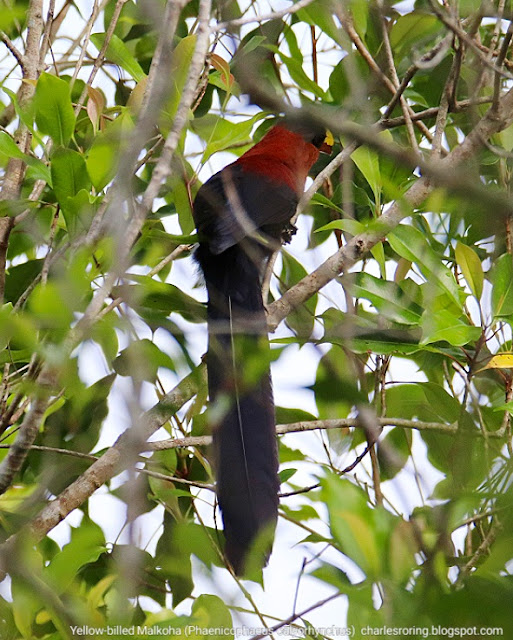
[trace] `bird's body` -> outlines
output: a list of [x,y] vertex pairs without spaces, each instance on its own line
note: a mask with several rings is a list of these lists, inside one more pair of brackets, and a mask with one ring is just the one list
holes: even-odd
[[270,535],[260,552],[260,564],[265,564],[271,548],[270,539],[277,521],[279,478],[274,408],[270,371],[265,309],[261,291],[262,279],[269,257],[290,231],[290,221],[294,214],[309,171],[316,159],[325,134],[295,132],[278,124],[258,143],[236,161],[216,174],[201,187],[196,197],[193,210],[200,242],[196,256],[204,275],[208,293],[208,309],[209,345],[207,359],[209,393],[212,412],[214,451],[218,501],[222,512],[226,539],[226,555],[235,572],[241,575],[245,570],[249,551],[262,532],[268,530]]

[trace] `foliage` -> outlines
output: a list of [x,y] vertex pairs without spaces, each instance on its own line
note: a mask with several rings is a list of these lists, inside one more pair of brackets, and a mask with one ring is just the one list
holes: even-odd
[[[0,110],[0,342],[3,347],[0,392],[0,559],[9,580],[0,585],[0,637],[66,639],[82,624],[97,629],[131,630],[141,638],[158,628],[201,638],[205,630],[248,626],[247,636],[291,625],[308,637],[325,637],[330,625],[350,626],[355,637],[365,637],[365,627],[476,628],[502,629],[505,638],[513,634],[511,427],[513,411],[513,208],[511,204],[513,117],[510,3],[497,2],[377,2],[316,0],[294,4],[268,18],[273,3],[107,0],[95,20],[89,3],[57,2],[54,13],[41,14],[39,0],[15,0],[0,11],[2,88]],[[227,582],[209,459],[205,377],[197,338],[204,335],[204,296],[191,253],[195,239],[191,205],[202,179],[243,152],[269,127],[269,110],[289,112],[292,105],[331,128],[338,139],[333,158],[321,157],[312,174],[322,173],[321,189],[304,208],[297,226],[310,229],[305,251],[295,239],[277,262],[270,289],[269,325],[282,324],[272,349],[278,376],[286,360],[308,367],[317,415],[296,408],[279,408],[283,520],[293,524],[290,547],[299,542],[305,559],[288,591],[331,594],[270,611],[260,604],[258,585]],[[113,515],[96,505],[97,488],[110,505],[125,505],[124,516],[112,526]],[[330,619],[330,601],[347,603],[347,618]],[[299,347],[314,345],[316,356],[294,361]],[[54,526],[71,514],[66,536],[54,535]],[[157,431],[166,448],[144,444]],[[262,110],[247,106],[247,92]]]

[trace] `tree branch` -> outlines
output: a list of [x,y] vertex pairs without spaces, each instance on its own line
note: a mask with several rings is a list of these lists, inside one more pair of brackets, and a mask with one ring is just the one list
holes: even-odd
[[[97,290],[79,322],[71,329],[63,345],[64,353],[70,353],[85,335],[98,317],[106,299],[120,274],[126,269],[130,251],[136,239],[157,194],[162,177],[168,175],[171,170],[170,166],[164,169],[163,165],[171,162],[181,131],[186,124],[188,111],[194,99],[196,83],[207,51],[209,39],[210,0],[201,0],[200,24],[195,52],[189,73],[188,82],[184,90],[172,130],[164,148],[166,152],[160,159],[153,173],[150,183],[143,196],[142,205],[135,208],[135,213],[127,226],[116,225],[115,220],[119,221],[119,212],[124,210],[123,204],[128,201],[130,205],[132,172],[128,170],[136,160],[140,149],[136,143],[144,144],[145,139],[141,134],[140,129],[136,131],[129,158],[120,168],[113,189],[115,196],[109,206],[111,228],[117,230],[118,251],[117,262],[105,277],[102,284]],[[19,445],[12,448],[0,465],[0,494],[7,489],[26,456],[28,451],[36,436],[51,395],[49,390],[57,384],[57,370],[46,362],[43,366],[35,385],[45,391],[38,390],[33,409],[28,413],[18,432],[16,441]],[[112,33],[121,10],[126,0],[117,0],[114,15],[99,57],[103,59],[109,37]],[[145,121],[137,123],[142,130],[149,124]],[[95,72],[94,68],[88,82],[92,82]]]
[[282,10],[258,16],[259,15],[243,17],[228,21],[219,23],[211,27],[211,32],[214,33],[225,30],[231,30],[236,27],[255,22],[259,23],[270,20],[281,18],[294,13],[311,4],[315,0],[298,0],[289,7]]
[[254,79],[249,77],[246,88],[256,103],[293,117],[310,118],[329,129],[376,150],[413,169],[419,167],[423,174],[408,190],[400,201],[396,201],[368,230],[352,238],[348,243],[302,280],[290,289],[279,299],[269,306],[268,325],[272,332],[284,318],[342,272],[352,266],[418,207],[437,186],[443,186],[456,193],[484,204],[489,208],[492,202],[501,215],[509,215],[513,210],[513,206],[507,194],[493,191],[468,176],[466,171],[458,169],[459,165],[473,156],[493,134],[505,129],[513,120],[513,88],[501,98],[499,109],[490,108],[464,140],[442,159],[431,160],[395,144],[386,143],[377,134],[380,129],[379,122],[370,128],[345,121],[315,106],[304,106],[299,110],[291,107],[275,96],[254,83]]
[[15,545],[17,538],[29,535],[36,542],[40,540],[72,511],[78,507],[94,493],[102,485],[124,469],[130,463],[134,451],[142,451],[148,438],[163,425],[195,394],[204,374],[202,366],[185,378],[157,404],[140,417],[139,423],[125,431],[112,446],[77,479],[62,492],[56,499],[49,503],[31,523],[9,538],[5,545]]
[[0,38],[17,61],[23,72],[24,66],[24,62],[22,53],[18,50],[14,44],[7,35],[2,31],[0,34]]
[[[43,30],[43,21],[42,10],[43,0],[31,0],[29,6],[27,14],[27,22],[28,26],[26,48],[20,65],[23,72],[23,79],[18,94],[18,100],[22,110],[33,97],[35,90],[35,82],[39,74],[39,46]],[[10,158],[6,170],[0,195],[0,200],[11,200],[16,198],[21,188],[25,170],[25,162],[20,158]],[[24,123],[20,121],[19,125],[14,137],[15,142],[22,152],[27,153],[30,142],[31,135]]]

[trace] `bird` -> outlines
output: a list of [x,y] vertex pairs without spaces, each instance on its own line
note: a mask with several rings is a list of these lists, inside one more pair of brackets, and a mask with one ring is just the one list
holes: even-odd
[[271,255],[285,242],[289,241],[295,230],[291,222],[304,189],[307,176],[321,151],[330,152],[333,141],[331,134],[321,127],[298,120],[277,122],[257,143],[236,160],[214,175],[199,188],[193,204],[193,215],[200,243],[194,256],[203,274],[208,296],[207,307],[208,343],[206,361],[217,499],[222,515],[225,539],[225,558],[237,576],[244,575],[253,559],[259,569],[266,566],[271,552],[278,512],[279,497],[278,454],[265,306],[262,294],[262,280]]

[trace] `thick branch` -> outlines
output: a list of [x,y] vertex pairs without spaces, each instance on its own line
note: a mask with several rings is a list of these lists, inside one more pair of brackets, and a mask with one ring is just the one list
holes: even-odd
[[[23,81],[19,89],[18,98],[20,107],[24,108],[31,99],[35,91],[35,83],[30,81],[37,80],[39,73],[39,46],[43,30],[43,21],[42,10],[43,0],[31,0],[28,11],[27,22],[28,26],[26,47],[21,66],[23,73]],[[8,163],[0,195],[0,199],[11,200],[16,198],[20,190],[25,170],[25,164],[21,158],[11,158]],[[16,143],[22,152],[27,152],[30,141],[30,132],[21,121],[14,138]]]

